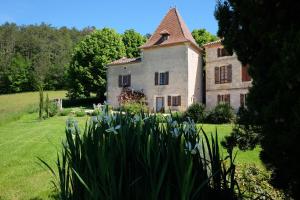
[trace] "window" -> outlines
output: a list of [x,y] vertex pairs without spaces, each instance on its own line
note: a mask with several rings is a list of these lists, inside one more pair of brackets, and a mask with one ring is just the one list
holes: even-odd
[[131,85],[131,75],[119,75],[119,87],[130,87]]
[[246,102],[247,94],[240,94],[240,107],[246,107]]
[[242,73],[242,82],[251,81],[251,78],[249,74],[248,73],[249,66],[247,63],[246,65],[242,65],[242,71],[241,69]]
[[169,72],[165,72],[161,73],[155,72],[155,85],[168,85],[169,83]]
[[168,106],[181,106],[181,96],[168,96]]
[[217,97],[217,101],[218,105],[220,103],[226,103],[230,105],[230,94],[224,94],[222,95],[218,95]]
[[168,40],[169,36],[169,34],[162,34],[162,41],[164,41]]
[[218,48],[217,51],[217,57],[231,56],[227,51],[226,49],[222,47],[223,48]]
[[215,67],[215,84],[230,83],[232,82],[232,65],[226,65],[228,66]]

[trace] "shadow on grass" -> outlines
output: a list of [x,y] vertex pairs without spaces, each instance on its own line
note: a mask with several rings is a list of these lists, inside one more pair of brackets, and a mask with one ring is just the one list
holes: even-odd
[[[51,193],[53,194],[49,194],[48,197],[50,199],[55,200],[59,200],[59,194],[57,193]],[[32,198],[28,199],[30,200],[43,200],[43,198],[39,197],[34,197]],[[1,200],[1,196],[0,199]]]

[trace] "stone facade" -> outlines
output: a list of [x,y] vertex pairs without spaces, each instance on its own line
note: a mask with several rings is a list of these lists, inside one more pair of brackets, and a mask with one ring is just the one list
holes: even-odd
[[[237,111],[241,104],[241,96],[247,94],[249,89],[251,86],[251,81],[242,81],[242,64],[238,60],[236,55],[218,56],[218,49],[222,49],[221,40],[216,42],[209,43],[205,45],[206,59],[206,105],[207,109],[215,107],[218,103],[218,95],[230,95],[230,105]],[[215,83],[216,76],[215,68],[222,66],[227,66],[232,65],[231,72],[232,72],[231,77],[231,81],[227,83]]]
[[[114,107],[120,106],[118,100],[120,94],[124,85],[134,90],[142,91],[146,95],[148,106],[151,111],[172,110],[184,111],[190,105],[194,102],[201,102],[202,98],[202,90],[203,84],[202,79],[203,75],[201,51],[200,47],[198,46],[176,8],[171,8],[153,34],[145,44],[140,47],[141,51],[141,58],[122,58],[113,62],[108,65],[107,76],[107,102]],[[129,84],[127,84],[127,79],[130,79]]]
[[[141,50],[143,56],[140,62],[112,65],[109,66],[107,72],[107,102],[114,107],[119,107],[118,96],[120,95],[122,88],[118,84],[118,79],[119,75],[131,75],[131,83],[130,87],[135,90],[142,90],[146,96],[148,105],[150,110],[156,111],[156,103],[157,97],[164,97],[164,106],[165,110],[173,110],[184,111],[191,104],[196,101],[201,101],[201,83],[202,69],[201,56],[199,51],[187,43],[183,43],[181,44]],[[169,81],[168,85],[155,85],[155,72],[169,72]],[[179,106],[168,106],[168,96],[181,96],[181,102]]]
[[[125,86],[135,90],[143,91],[146,96],[149,109],[152,111],[158,111],[163,107],[165,111],[170,110],[184,111],[194,102],[202,102],[203,96],[205,96],[206,106],[209,109],[214,107],[219,103],[223,101],[229,103],[236,111],[245,101],[245,97],[251,84],[251,80],[248,75],[246,70],[238,60],[236,55],[227,55],[220,41],[209,43],[204,46],[206,54],[206,72],[205,83],[206,87],[204,90],[203,69],[202,59],[201,57],[202,49],[198,46],[177,10],[173,8],[166,15],[154,33],[146,43],[140,47],[141,51],[141,58],[122,58],[113,62],[108,65],[107,76],[107,102],[114,107],[120,106],[118,100],[120,94],[124,85],[119,83],[130,77],[130,85],[125,81]],[[162,76],[163,78],[167,77],[167,83],[157,84]]]

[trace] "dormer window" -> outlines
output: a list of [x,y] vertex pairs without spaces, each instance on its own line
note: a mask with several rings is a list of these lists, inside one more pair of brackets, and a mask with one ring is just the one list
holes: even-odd
[[160,44],[167,40],[168,40],[170,35],[168,31],[164,30],[160,32],[161,37],[160,38],[156,43],[156,45]]
[[162,41],[164,41],[168,40],[169,36],[169,34],[162,34]]

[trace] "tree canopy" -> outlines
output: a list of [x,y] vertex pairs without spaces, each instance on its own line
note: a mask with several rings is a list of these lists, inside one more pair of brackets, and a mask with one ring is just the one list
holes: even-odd
[[81,31],[74,29],[69,29],[65,27],[59,28],[55,28],[43,23],[39,25],[33,25],[21,26],[11,23],[6,23],[0,26],[0,93],[8,93],[37,90],[37,84],[43,84],[46,89],[61,89],[66,87],[65,81],[66,75],[66,70],[69,64],[71,56],[71,52],[76,43],[85,35],[89,33],[89,29],[85,29]]
[[247,99],[247,105],[252,125],[261,127],[259,134],[261,147],[262,147],[261,158],[267,168],[273,171],[272,181],[273,185],[283,189],[290,194],[296,199],[300,199],[300,173],[298,161],[300,150],[299,142],[300,140],[300,91],[300,22],[297,16],[300,8],[300,3],[288,0],[279,0],[269,1],[265,0],[255,1],[225,0],[218,3],[215,15],[219,25],[218,35],[225,38],[223,43],[229,52],[234,51],[242,63],[250,65],[249,73],[253,79],[253,85]]
[[192,35],[197,43],[200,47],[209,42],[215,41],[219,39],[218,37],[212,34],[205,29],[195,29],[192,31]]
[[116,32],[114,29],[104,28],[100,30],[96,30],[86,37],[76,46],[73,54],[68,72],[69,80],[69,87],[68,95],[70,98],[85,97],[89,97],[91,92],[95,92],[99,96],[103,95],[106,90],[106,74],[107,64],[115,60],[125,56],[125,48],[123,43],[121,35]]
[[145,43],[146,39],[146,38],[139,33],[137,32],[133,29],[130,29],[125,31],[122,37],[122,40],[125,46],[126,53],[126,57],[131,58],[138,57],[140,56],[140,52],[138,48],[139,47]]

